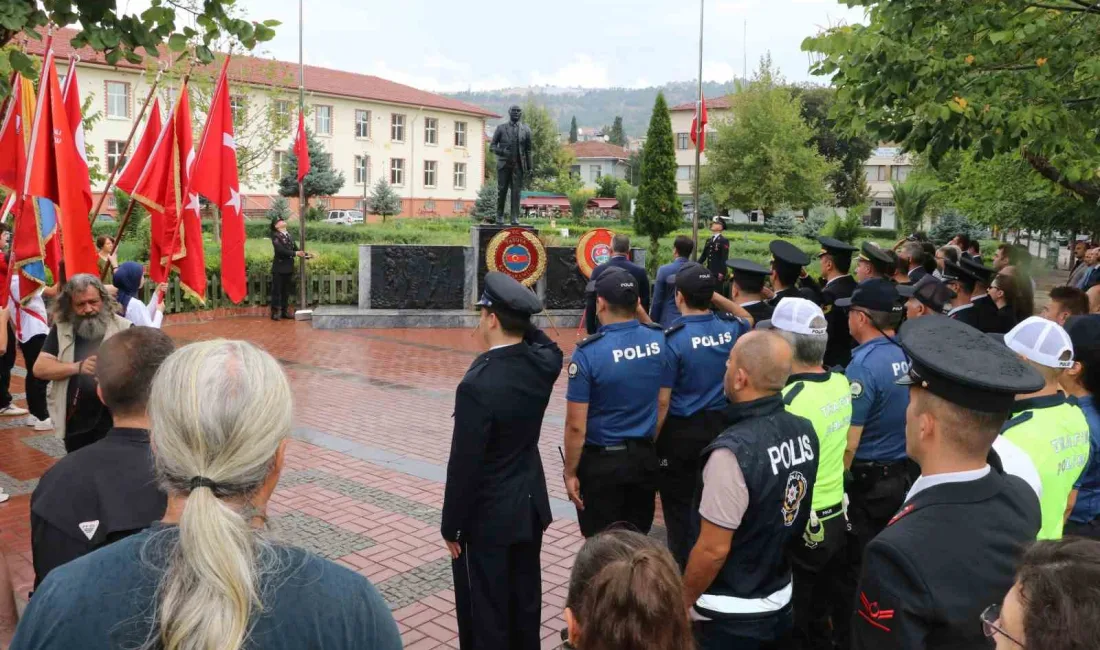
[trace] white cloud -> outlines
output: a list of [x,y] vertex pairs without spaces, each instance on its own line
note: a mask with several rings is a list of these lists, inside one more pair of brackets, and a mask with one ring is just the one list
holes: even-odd
[[[739,14],[746,14],[757,5],[757,0],[721,0],[713,5],[714,14],[720,16],[725,16]],[[706,9],[704,6],[704,12],[707,14]]]
[[550,74],[536,72],[531,75],[530,84],[536,86],[582,87],[586,88],[605,87],[612,86],[606,65],[593,61],[591,57],[582,54],[577,56],[569,63]]
[[703,81],[727,82],[731,80],[735,77],[735,72],[733,66],[727,62],[704,61],[703,68]]
[[648,79],[644,77],[640,77],[630,84],[627,84],[626,87],[634,89],[647,88],[652,87],[654,84]]

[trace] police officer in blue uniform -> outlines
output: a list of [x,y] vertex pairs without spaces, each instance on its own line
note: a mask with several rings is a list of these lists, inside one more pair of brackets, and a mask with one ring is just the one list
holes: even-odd
[[453,437],[442,510],[441,533],[451,554],[460,647],[464,649],[534,650],[540,647],[541,585],[540,551],[543,532],[552,520],[543,467],[538,448],[544,413],[555,383],[561,372],[563,355],[557,344],[530,321],[543,308],[533,291],[503,273],[487,273],[480,308],[479,332],[487,350],[474,361],[456,390]]
[[578,343],[568,367],[568,377],[564,478],[567,493],[577,509],[580,528],[584,537],[591,537],[618,522],[626,522],[642,533],[648,533],[653,521],[659,462],[654,447],[658,416],[658,402],[666,343],[663,331],[659,325],[642,325],[636,318],[639,302],[639,284],[629,272],[610,266],[592,284],[596,299],[596,314],[602,324],[597,333]]
[[[664,371],[659,401],[657,452],[661,465],[659,489],[669,548],[681,567],[685,566],[694,536],[690,526],[692,499],[701,469],[699,463],[700,453],[726,425],[723,410],[728,406],[721,380],[730,351],[738,338],[751,329],[753,321],[747,311],[729,300],[716,295],[719,285],[712,271],[696,263],[687,263],[675,276],[676,303],[682,315],[672,327],[665,331]],[[713,302],[733,312],[715,313],[710,309]]]
[[730,270],[732,282],[731,287],[731,299],[746,310],[751,315],[755,322],[760,322],[771,317],[773,309],[763,297],[762,293],[764,288],[765,281],[770,273],[769,269],[757,263],[746,259],[736,258],[728,261],[727,266]]

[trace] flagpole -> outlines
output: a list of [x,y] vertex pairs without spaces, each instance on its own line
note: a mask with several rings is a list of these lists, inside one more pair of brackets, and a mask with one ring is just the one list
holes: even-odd
[[[299,111],[300,119],[304,112],[304,21],[303,0],[299,0],[299,60],[300,72],[299,95]],[[304,184],[304,179],[299,179],[298,187],[299,191],[299,232],[300,242],[299,249],[305,252],[306,242],[306,200]],[[299,259],[299,299],[297,312],[304,313],[307,309],[306,301],[307,291],[307,269],[306,260],[303,254]],[[299,160],[299,168],[302,161]]]
[[702,131],[705,127],[702,123],[702,110],[703,92],[702,85],[704,0],[700,0],[699,58],[698,63],[698,95],[696,104],[695,137],[695,159],[693,189],[692,241],[696,242],[694,258],[698,259],[698,251],[699,209],[700,195],[699,191],[702,135]]
[[[154,79],[147,95],[132,126],[123,148],[123,153],[129,152],[132,141],[135,136],[137,129],[149,106],[154,96],[165,68],[161,66]],[[125,166],[120,164],[115,166],[109,175],[103,190],[93,210],[89,216],[90,222],[94,223],[116,179],[117,173]],[[115,245],[117,246],[117,239]]]

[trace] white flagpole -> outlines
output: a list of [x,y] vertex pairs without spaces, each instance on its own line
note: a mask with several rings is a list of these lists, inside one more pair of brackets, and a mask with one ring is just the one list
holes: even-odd
[[699,58],[698,63],[698,95],[696,103],[695,124],[695,159],[693,189],[692,241],[696,242],[694,258],[698,258],[699,204],[700,200],[699,186],[700,182],[700,174],[702,133],[704,126],[702,122],[702,107],[703,95],[702,82],[703,48],[704,4],[704,0],[700,0]]

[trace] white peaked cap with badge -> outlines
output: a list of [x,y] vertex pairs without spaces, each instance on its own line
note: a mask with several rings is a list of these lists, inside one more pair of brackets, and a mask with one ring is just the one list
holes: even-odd
[[1046,367],[1066,369],[1073,367],[1073,344],[1067,332],[1060,325],[1037,316],[1031,316],[1019,323],[1004,336],[1004,342],[1012,350],[1030,361]]
[[788,297],[780,300],[773,313],[771,318],[760,322],[757,328],[764,329],[774,328],[796,334],[809,335],[827,335],[827,327],[815,328],[811,326],[815,319],[824,319],[824,314],[818,305],[807,299],[795,297]]

